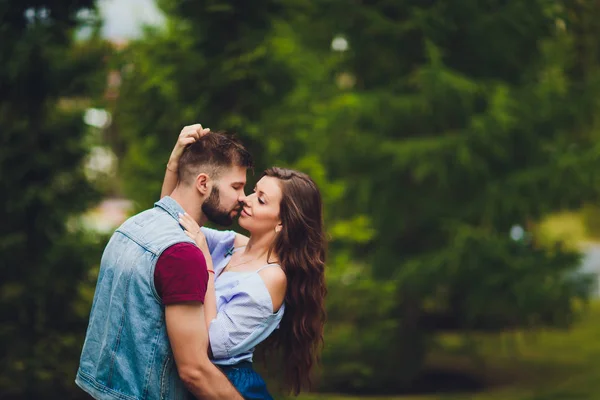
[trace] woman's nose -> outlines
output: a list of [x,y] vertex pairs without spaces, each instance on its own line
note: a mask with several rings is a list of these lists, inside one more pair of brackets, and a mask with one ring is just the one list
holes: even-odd
[[251,206],[252,203],[254,198],[256,195],[257,194],[253,193],[252,194],[245,196],[243,200],[243,203],[248,206]]

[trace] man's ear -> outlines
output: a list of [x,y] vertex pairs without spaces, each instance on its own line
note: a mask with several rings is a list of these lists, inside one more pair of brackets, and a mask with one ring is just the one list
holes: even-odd
[[207,196],[210,192],[212,188],[213,182],[209,175],[205,173],[200,173],[196,178],[195,185],[197,189],[200,193],[203,196]]

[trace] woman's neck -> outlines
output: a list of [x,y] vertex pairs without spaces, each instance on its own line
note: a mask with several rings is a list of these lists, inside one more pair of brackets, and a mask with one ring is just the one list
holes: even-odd
[[244,255],[248,257],[254,257],[258,260],[262,260],[265,262],[277,262],[277,258],[275,254],[271,254],[269,260],[266,258],[269,257],[269,250],[275,238],[275,233],[269,232],[265,234],[256,235],[258,234],[252,234],[244,250]]

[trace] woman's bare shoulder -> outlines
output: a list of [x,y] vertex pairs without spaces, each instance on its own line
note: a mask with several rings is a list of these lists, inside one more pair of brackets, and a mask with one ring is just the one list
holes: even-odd
[[268,268],[265,268],[259,272],[259,274],[263,280],[272,300],[273,306],[273,312],[277,312],[283,303],[284,302],[287,285],[287,277],[281,267],[277,266],[273,266]]

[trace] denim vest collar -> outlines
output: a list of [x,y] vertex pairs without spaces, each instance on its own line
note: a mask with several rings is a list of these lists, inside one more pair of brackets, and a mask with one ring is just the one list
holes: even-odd
[[156,207],[160,207],[173,217],[177,222],[179,219],[179,214],[184,214],[185,210],[174,199],[169,196],[165,196],[154,204]]

